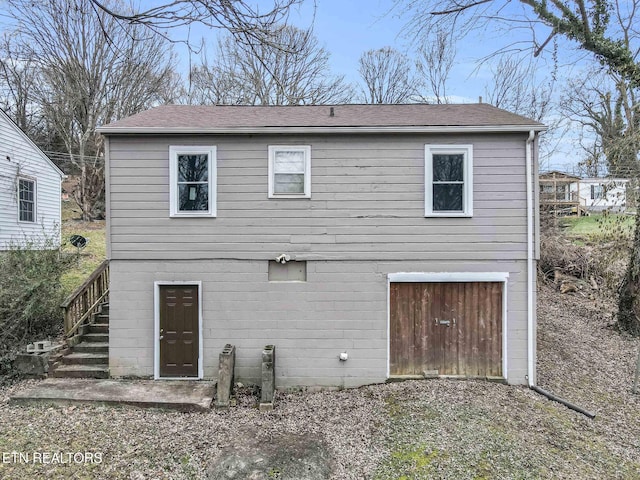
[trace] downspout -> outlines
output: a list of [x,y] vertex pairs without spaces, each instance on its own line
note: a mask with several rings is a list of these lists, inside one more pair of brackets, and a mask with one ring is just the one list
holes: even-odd
[[533,167],[532,163],[533,159],[532,148],[535,137],[535,130],[530,130],[529,135],[526,141],[525,158],[526,164],[526,188],[527,218],[527,359],[528,363],[527,368],[527,380],[529,388],[534,386],[535,350],[534,340],[533,295],[534,276],[533,267],[533,236],[534,232],[533,227],[533,218],[534,214],[533,209]]
[[526,188],[527,192],[526,196],[527,208],[527,359],[528,363],[527,368],[527,380],[529,388],[553,401],[560,403],[592,419],[595,418],[596,414],[581,408],[536,386],[534,381],[535,371],[535,350],[534,339],[533,292],[535,275],[533,261],[534,254],[533,247],[534,224],[533,195],[535,185],[533,181],[533,146],[535,138],[535,130],[530,130],[529,135],[526,141],[526,150],[525,154],[526,164]]

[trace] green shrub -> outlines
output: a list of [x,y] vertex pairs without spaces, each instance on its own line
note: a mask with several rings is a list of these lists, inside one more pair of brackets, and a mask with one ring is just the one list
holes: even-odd
[[73,261],[73,255],[63,252],[55,244],[51,237],[42,237],[37,240],[26,240],[11,244],[8,250],[0,253],[0,377],[7,374],[13,357],[17,348],[30,341],[58,335],[62,332],[62,316],[60,305],[63,299],[63,293],[60,282],[60,277]]

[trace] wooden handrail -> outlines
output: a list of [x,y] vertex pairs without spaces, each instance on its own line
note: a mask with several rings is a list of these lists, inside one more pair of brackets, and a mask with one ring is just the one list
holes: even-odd
[[60,306],[63,310],[64,318],[65,337],[68,338],[72,336],[85,321],[98,311],[98,307],[103,300],[108,296],[109,288],[109,263],[106,259],[89,277],[86,281],[71,294]]

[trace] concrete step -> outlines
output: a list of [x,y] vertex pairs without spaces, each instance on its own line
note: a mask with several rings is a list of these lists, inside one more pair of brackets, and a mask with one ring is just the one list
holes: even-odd
[[82,338],[83,342],[107,342],[107,344],[109,340],[109,336],[108,333],[86,333],[88,334],[84,334]]
[[89,333],[101,333],[108,334],[109,332],[109,324],[98,323],[94,323],[89,326]]
[[101,313],[96,315],[95,316],[95,323],[106,324],[110,323],[109,322],[109,314]]
[[84,378],[105,379],[109,377],[109,371],[107,366],[101,365],[61,365],[48,375],[53,378]]
[[108,353],[103,353],[75,352],[64,356],[61,360],[64,365],[99,365],[108,366]]
[[182,380],[176,381],[115,380],[111,379],[103,380],[77,379],[62,378],[62,379],[49,378],[35,384],[32,388],[21,391],[12,396],[9,402],[17,404],[50,404],[67,405],[71,403],[84,403],[97,402],[101,405],[132,405],[138,407],[161,408],[189,412],[208,412],[211,406],[215,391],[215,383],[211,382]]
[[83,341],[73,347],[73,353],[108,353],[109,349],[109,345],[108,342],[89,342]]

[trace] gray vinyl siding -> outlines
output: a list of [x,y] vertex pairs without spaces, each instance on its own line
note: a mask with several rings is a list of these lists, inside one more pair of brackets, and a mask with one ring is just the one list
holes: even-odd
[[[154,362],[154,309],[153,286],[155,281],[202,282],[204,371],[205,378],[217,378],[218,356],[227,342],[237,347],[236,376],[240,382],[259,382],[261,351],[266,344],[275,344],[277,349],[276,380],[278,386],[354,386],[385,381],[387,377],[388,341],[387,274],[408,271],[431,272],[478,272],[497,271],[510,273],[507,288],[507,378],[510,383],[525,383],[527,371],[526,329],[526,262],[440,262],[310,261],[307,265],[307,282],[268,282],[268,261],[220,260],[194,261],[127,261],[113,260],[111,266],[110,315],[110,371],[112,376],[152,377]],[[340,362],[337,357],[343,350],[349,354],[348,362]]]
[[[8,120],[3,113],[0,113],[0,250],[6,250],[9,245],[17,243],[22,244],[27,243],[40,244],[44,237],[50,238],[55,246],[60,240],[61,204],[61,175],[18,127]],[[17,190],[19,176],[34,181],[36,186],[35,205],[35,222],[20,222],[19,218]]]
[[[268,259],[286,251],[297,259],[331,259],[388,260],[473,259],[520,260],[526,258],[525,134],[479,135],[439,135],[281,136],[111,137],[109,147],[110,248],[112,259],[198,259],[221,258]],[[474,218],[424,218],[424,146],[428,144],[474,144]],[[169,145],[217,145],[217,218],[169,218]],[[268,199],[267,156],[268,144],[311,144],[312,199]]]

